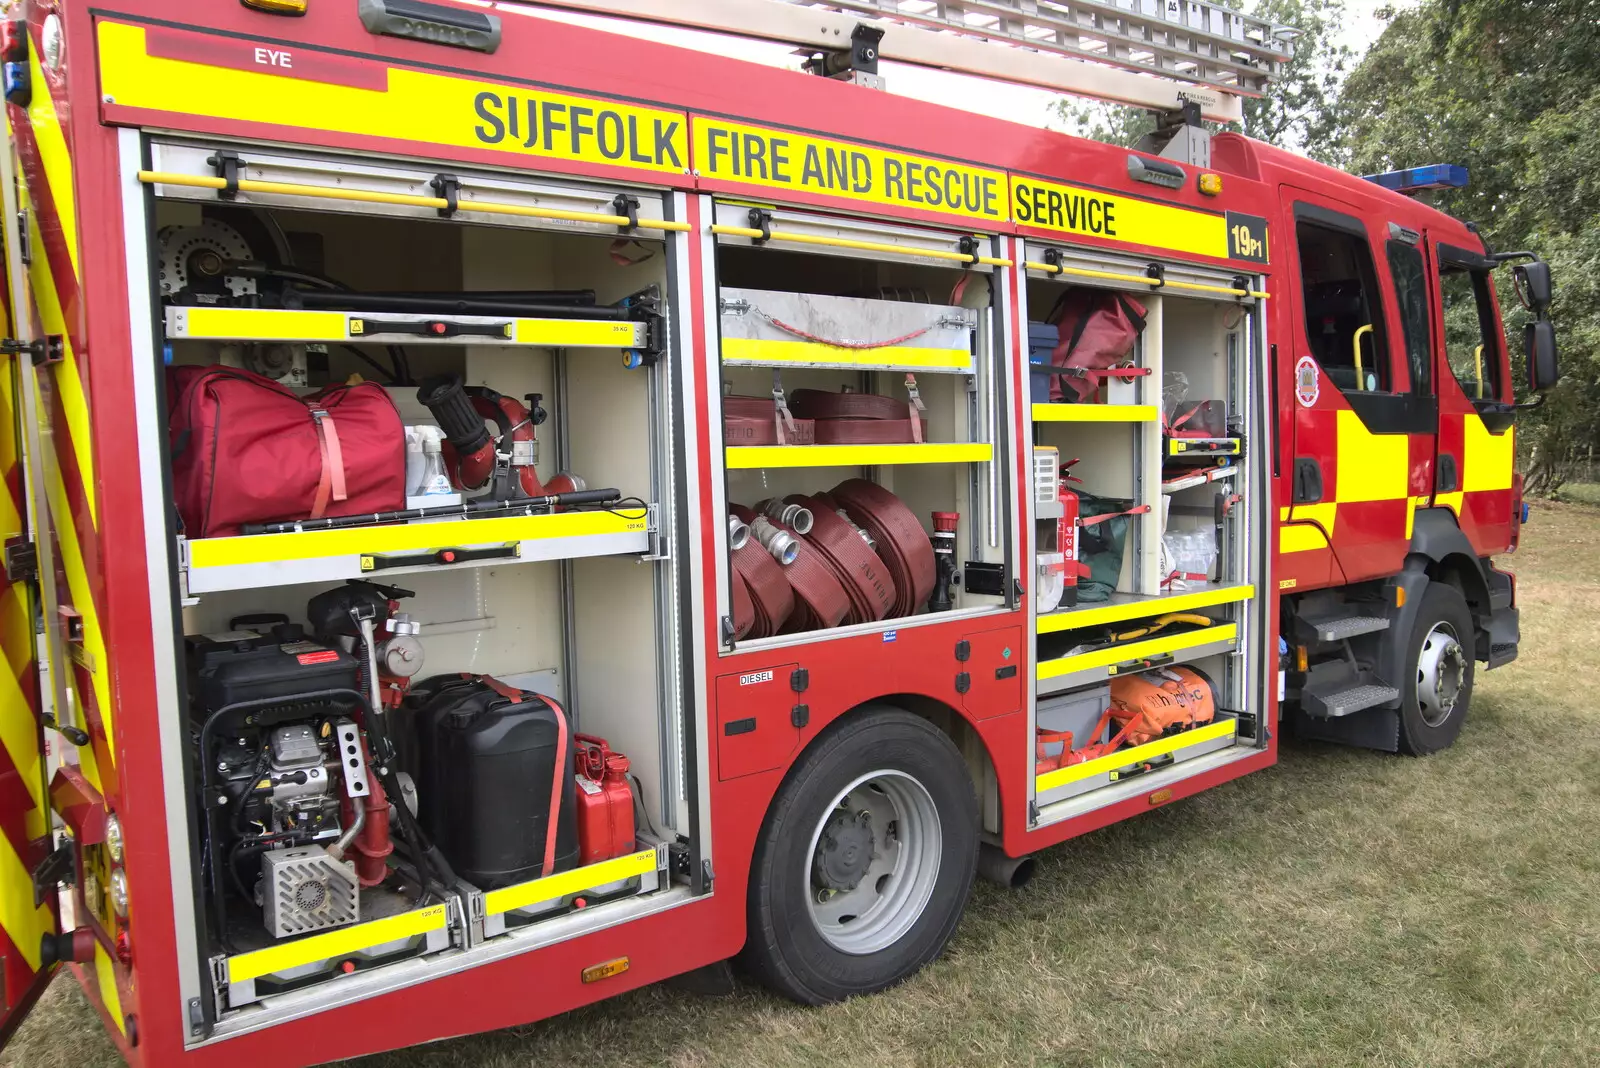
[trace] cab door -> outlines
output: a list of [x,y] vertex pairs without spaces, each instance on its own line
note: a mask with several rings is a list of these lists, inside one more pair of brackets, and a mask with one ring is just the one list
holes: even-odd
[[1434,313],[1439,323],[1436,366],[1441,413],[1433,505],[1451,510],[1478,556],[1487,556],[1509,549],[1513,532],[1514,409],[1508,359],[1491,273],[1492,263],[1480,251],[1459,247],[1430,233],[1427,241],[1433,261]]
[[[54,614],[43,593],[53,587],[54,571],[47,510],[39,499],[37,393],[32,360],[28,353],[0,352],[0,537],[5,543],[5,576],[0,589],[0,849],[0,1047],[7,1040],[54,973],[55,963],[41,957],[44,942],[58,933],[54,887],[45,895],[35,895],[33,874],[51,855],[53,817],[49,802],[44,717],[49,710],[42,687],[38,651],[52,629],[43,625]],[[11,166],[0,166],[4,217],[4,338],[13,342],[30,336],[26,275],[17,238],[16,194]],[[0,146],[10,164],[10,143]]]
[[[1325,555],[1328,585],[1391,575],[1404,565],[1414,504],[1428,492],[1437,415],[1429,383],[1421,381],[1430,369],[1425,321],[1417,334],[1418,295],[1413,262],[1399,250],[1393,262],[1389,223],[1375,206],[1337,200],[1285,185],[1283,195],[1295,226],[1295,264],[1300,284],[1293,317],[1294,446],[1291,505],[1279,546],[1284,565],[1303,575],[1315,569],[1297,563],[1302,552],[1308,565]],[[1396,261],[1412,269],[1402,317],[1392,271]]]

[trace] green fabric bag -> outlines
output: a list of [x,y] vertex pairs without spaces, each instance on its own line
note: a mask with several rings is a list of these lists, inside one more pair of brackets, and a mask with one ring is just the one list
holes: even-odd
[[[1077,595],[1079,603],[1107,601],[1115,590],[1122,569],[1131,516],[1120,515],[1094,525],[1080,528],[1079,559],[1089,569],[1089,576],[1078,578]],[[1133,507],[1133,501],[1103,498],[1077,489],[1080,521],[1109,514],[1125,512]]]

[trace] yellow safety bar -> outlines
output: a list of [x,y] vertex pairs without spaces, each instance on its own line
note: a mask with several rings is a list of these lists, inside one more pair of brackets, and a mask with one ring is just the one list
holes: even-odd
[[917,256],[970,264],[975,263],[994,266],[1013,266],[1013,261],[1006,258],[975,256],[953,251],[912,249],[888,244],[772,230],[766,231],[753,228],[714,224],[709,227],[711,234],[761,239],[779,240],[797,243]]
[[1484,346],[1481,344],[1475,347],[1474,355],[1476,370],[1476,399],[1482,399],[1484,395],[1484,375],[1482,355]]
[[[449,202],[443,198],[345,188],[328,188],[296,184],[240,179],[236,186],[239,192],[309,197],[357,202],[441,209],[449,208]],[[626,226],[629,222],[628,217],[611,214],[544,208],[498,203],[460,197],[456,203],[457,210],[542,219]],[[146,171],[140,171],[138,177],[141,183],[215,189],[228,188],[228,182],[222,177]],[[637,220],[636,228],[687,233],[692,227],[685,222],[642,218]]]
[[1155,288],[1176,288],[1197,291],[1222,293],[1237,296],[1246,296],[1264,300],[1270,296],[1267,292],[1167,279],[1161,279],[1140,275],[1134,275],[1055,265],[1027,260],[1024,265],[1026,269],[1040,271],[1051,274],[1064,274],[1145,285]]
[[1364,324],[1355,331],[1353,338],[1353,353],[1355,372],[1356,390],[1366,391],[1366,389],[1360,343],[1363,336],[1372,332],[1374,327],[1370,324]]

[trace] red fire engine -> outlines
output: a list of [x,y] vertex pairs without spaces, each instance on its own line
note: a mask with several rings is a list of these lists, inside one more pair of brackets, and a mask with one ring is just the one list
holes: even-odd
[[[71,966],[130,1064],[311,1064],[526,1022],[736,956],[772,988],[811,1004],[884,989],[935,958],[960,919],[975,873],[1020,886],[1035,851],[1273,764],[1283,731],[1420,755],[1451,744],[1466,714],[1475,672],[1517,655],[1514,579],[1490,560],[1514,548],[1521,520],[1511,369],[1490,273],[1507,262],[1526,306],[1530,391],[1556,377],[1548,268],[1531,253],[1499,253],[1417,194],[1465,179],[1449,166],[1358,179],[1202,123],[1230,119],[1288,57],[1283,29],[1196,2],[1176,21],[1109,1],[1092,28],[1022,2],[989,22],[864,2],[717,4],[722,28],[810,50],[805,74],[649,41],[514,4],[408,0],[15,1],[1,43],[10,151],[2,154],[9,335],[0,398],[16,434],[1,436],[5,675],[0,704],[0,952],[8,1034],[59,966]],[[1136,103],[1163,113],[1156,132],[1134,152],[879,92],[879,57]],[[635,0],[603,11],[691,25],[699,15]]]

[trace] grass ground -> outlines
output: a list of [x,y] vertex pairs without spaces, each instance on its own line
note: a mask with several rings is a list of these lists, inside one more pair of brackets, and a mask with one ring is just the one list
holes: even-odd
[[[745,986],[728,998],[703,999],[658,986],[535,1025],[369,1058],[359,1068],[772,1065],[1050,1065],[1497,1066],[1600,1063],[1600,731],[1592,638],[1600,608],[1600,508],[1583,504],[1538,505],[1515,559],[1523,621],[1523,659],[1479,680],[1470,719],[1456,748],[1421,761],[1305,743],[1287,746],[1277,767],[1046,852],[1031,886],[1011,893],[980,883],[961,927],[944,958],[896,991],[820,1010],[801,1009]],[[99,1068],[119,1063],[75,984],[57,982],[0,1062],[18,1068]]]

